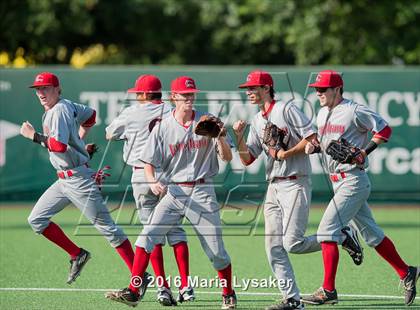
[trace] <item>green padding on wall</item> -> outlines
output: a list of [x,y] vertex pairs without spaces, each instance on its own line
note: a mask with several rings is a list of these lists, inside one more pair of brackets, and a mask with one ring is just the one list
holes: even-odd
[[[0,200],[19,197],[21,193],[34,199],[56,179],[55,172],[49,162],[47,151],[20,136],[19,131],[21,122],[28,120],[40,131],[43,111],[32,89],[28,88],[37,72],[52,71],[59,76],[64,97],[90,106],[97,110],[97,124],[92,130],[87,140],[99,144],[102,152],[92,162],[92,168],[107,164],[112,166],[112,177],[106,181],[108,185],[103,191],[116,194],[125,192],[130,183],[131,170],[124,167],[122,159],[122,142],[107,143],[104,136],[104,128],[119,112],[124,105],[130,104],[126,90],[132,86],[138,75],[152,73],[161,78],[166,99],[171,79],[179,75],[188,75],[194,78],[202,92],[198,95],[197,109],[209,111],[220,116],[230,126],[237,119],[250,120],[257,110],[246,101],[245,93],[236,87],[246,79],[247,73],[256,68],[246,67],[98,67],[82,70],[76,70],[60,67],[42,67],[23,70],[1,69],[0,77]],[[393,132],[390,142],[382,146],[370,156],[370,174],[373,186],[372,193],[384,199],[399,197],[419,201],[420,177],[420,148],[419,143],[420,131],[420,67],[412,67],[397,70],[391,67],[342,67],[334,69],[343,73],[345,96],[368,105],[381,114],[391,125]],[[316,72],[326,68],[262,67],[273,75],[277,99],[287,102],[293,98],[310,118],[319,108],[315,93],[305,85],[315,78]],[[238,198],[260,199],[265,189],[263,161],[259,160],[245,170],[236,156],[230,165],[221,165],[220,174],[216,180],[218,192]],[[316,155],[313,159],[313,196],[330,193],[330,187]]]

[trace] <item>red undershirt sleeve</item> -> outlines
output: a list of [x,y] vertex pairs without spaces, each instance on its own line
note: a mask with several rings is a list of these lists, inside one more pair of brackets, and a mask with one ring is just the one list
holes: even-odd
[[377,138],[385,141],[386,142],[388,141],[392,133],[392,131],[391,127],[387,126],[379,132],[377,133],[374,132],[374,138]]
[[82,124],[81,125],[81,126],[86,127],[92,127],[96,122],[96,112],[94,109],[93,112],[91,116]]
[[55,138],[51,137],[47,139],[47,147],[51,152],[64,153],[67,149],[67,145],[63,143],[56,140]]

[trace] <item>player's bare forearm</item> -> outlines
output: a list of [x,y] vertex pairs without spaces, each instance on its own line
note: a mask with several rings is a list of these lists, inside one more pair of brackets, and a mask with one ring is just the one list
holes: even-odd
[[229,162],[232,160],[232,152],[230,147],[227,143],[224,137],[219,137],[217,140],[217,144],[220,158],[224,161]]
[[283,153],[283,158],[281,159],[286,159],[297,155],[305,152],[305,147],[308,142],[306,139],[302,139],[300,142],[293,147]]
[[85,138],[88,134],[91,129],[91,127],[86,127],[80,126],[79,129],[79,136],[82,140],[85,139]]
[[314,141],[317,137],[316,133],[315,133],[303,139],[297,144],[293,147],[288,150],[283,152],[283,157],[285,157],[280,159],[284,159],[303,153],[305,153],[305,148],[306,144],[310,142],[310,141]]
[[385,141],[384,139],[377,137],[374,136],[365,148],[360,150],[363,157],[364,158],[365,158],[381,144],[382,144],[388,141]]
[[378,145],[385,143],[385,140],[384,140],[380,138],[374,137],[370,140],[372,141]]
[[247,125],[246,121],[241,120],[237,120],[233,125],[233,131],[235,135],[236,140],[240,158],[242,163],[247,166],[248,165],[253,162],[253,158],[249,152],[249,151],[244,139],[245,130],[247,126]]
[[360,150],[361,154],[362,154],[363,158],[365,158],[372,152],[381,144],[387,142],[391,136],[392,132],[392,129],[388,126],[387,126],[380,131],[381,132],[375,133],[371,140],[365,147],[365,148]]
[[146,163],[144,167],[145,176],[148,183],[154,183],[156,182],[155,173],[155,167],[152,165],[148,163]]
[[251,162],[251,156],[249,152],[248,148],[242,136],[240,139],[239,139],[237,135],[235,135],[237,142],[238,150],[241,161],[243,164]]

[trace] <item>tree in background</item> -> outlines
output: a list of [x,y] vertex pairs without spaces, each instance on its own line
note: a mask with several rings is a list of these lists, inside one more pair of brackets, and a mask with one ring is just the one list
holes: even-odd
[[303,1],[281,0],[119,0],[12,0],[0,2],[0,65],[12,65],[19,67],[35,64],[71,64],[77,68],[90,64],[219,64],[224,65],[261,64],[302,65],[325,64],[420,64],[420,1],[389,0],[373,2],[365,0],[344,1],[334,0],[311,0]]

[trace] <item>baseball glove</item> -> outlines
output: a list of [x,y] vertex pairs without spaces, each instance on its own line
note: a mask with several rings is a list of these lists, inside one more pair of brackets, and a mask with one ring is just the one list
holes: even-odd
[[97,145],[93,143],[90,143],[85,145],[85,148],[89,155],[90,159],[92,159],[94,154],[99,151],[99,149]]
[[194,129],[194,133],[198,135],[214,138],[221,136],[226,136],[226,130],[223,123],[220,119],[214,116],[210,115],[203,115],[197,123]]
[[285,132],[274,124],[270,122],[267,122],[263,132],[263,137],[262,142],[270,148],[274,149],[277,151],[281,149],[286,150],[287,150],[287,146],[284,142]]
[[355,163],[360,164],[364,164],[364,158],[361,152],[361,149],[352,145],[346,140],[344,138],[340,138],[340,140],[332,140],[329,144],[326,149],[326,153],[332,157],[336,161],[343,164],[353,164]]

